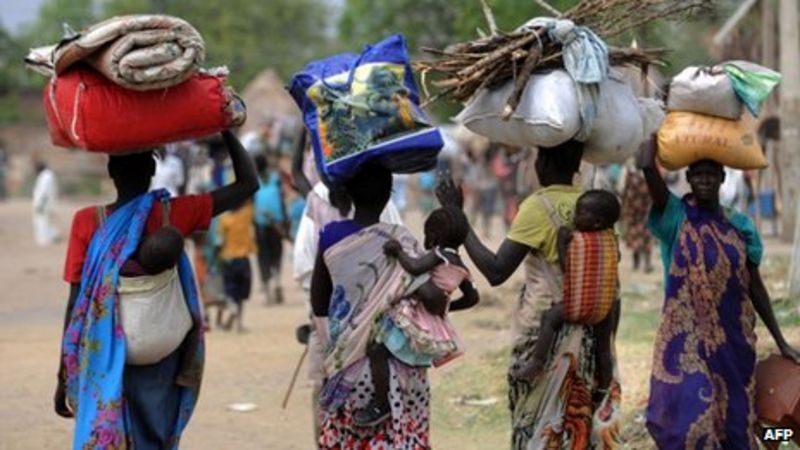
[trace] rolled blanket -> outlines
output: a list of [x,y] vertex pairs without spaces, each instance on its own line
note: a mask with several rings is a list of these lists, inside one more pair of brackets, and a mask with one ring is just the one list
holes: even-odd
[[179,85],[196,73],[205,56],[204,41],[196,29],[183,19],[162,15],[130,15],[115,17],[99,23],[82,32],[79,36],[62,41],[52,56],[53,67],[56,74],[60,75],[77,62],[84,61],[115,83],[125,88],[140,91],[159,89]]

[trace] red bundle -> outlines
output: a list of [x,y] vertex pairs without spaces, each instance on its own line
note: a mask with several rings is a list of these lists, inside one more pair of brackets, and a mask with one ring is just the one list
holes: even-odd
[[77,66],[50,80],[44,91],[44,101],[51,138],[53,145],[70,148],[78,147],[90,151],[117,154],[146,149],[165,143],[206,136],[243,123],[245,118],[244,105],[225,84],[225,78],[207,74],[197,74],[181,84],[168,88],[142,92],[125,89],[92,69],[84,66]]

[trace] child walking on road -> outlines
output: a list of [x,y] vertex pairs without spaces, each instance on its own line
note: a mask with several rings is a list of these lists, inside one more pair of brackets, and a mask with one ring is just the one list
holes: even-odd
[[235,312],[228,321],[227,328],[230,328],[235,320],[238,332],[244,332],[243,319],[243,307],[250,295],[252,280],[252,274],[249,256],[256,252],[255,233],[253,222],[253,208],[252,203],[248,201],[237,209],[221,216],[219,221],[220,257],[223,263],[224,292],[236,306]]

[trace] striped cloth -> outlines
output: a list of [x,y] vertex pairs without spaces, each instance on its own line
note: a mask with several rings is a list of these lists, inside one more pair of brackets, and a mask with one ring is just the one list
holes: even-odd
[[565,320],[572,323],[587,324],[597,324],[606,318],[617,295],[618,283],[618,244],[613,229],[594,232],[574,232],[567,250],[564,279],[564,304]]

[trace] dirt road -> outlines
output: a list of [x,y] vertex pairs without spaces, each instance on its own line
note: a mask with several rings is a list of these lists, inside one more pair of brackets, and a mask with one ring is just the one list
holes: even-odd
[[[207,337],[208,344],[205,377],[199,404],[184,437],[182,449],[311,449],[309,387],[302,375],[285,411],[280,407],[287,385],[303,348],[295,342],[294,328],[304,320],[306,309],[302,294],[286,269],[284,275],[287,304],[279,307],[265,307],[261,299],[260,285],[256,284],[246,311],[245,324],[250,332],[242,334],[213,330]],[[61,278],[66,241],[43,249],[33,244],[30,222],[30,203],[24,200],[0,203],[0,277],[0,406],[0,450],[68,449],[71,435],[71,422],[57,417],[52,411],[52,393],[54,389],[63,313],[68,288]],[[476,362],[481,348],[500,348],[506,341],[504,330],[490,329],[468,335],[467,344],[473,346]],[[65,202],[60,205],[58,222],[63,234],[67,235],[72,213],[81,206],[92,202]],[[228,405],[241,402],[255,403],[258,409],[246,413],[229,411]]]
[[[198,407],[184,436],[182,450],[311,449],[310,389],[302,376],[285,411],[280,406],[302,348],[294,339],[294,329],[307,316],[304,297],[286,269],[284,276],[287,304],[279,307],[265,307],[260,297],[260,286],[256,284],[246,311],[247,334],[228,333],[216,330],[209,333],[205,377]],[[22,199],[0,204],[0,412],[0,450],[70,449],[71,423],[52,413],[52,401],[67,285],[60,280],[66,243],[44,248],[34,246],[31,232],[30,203]],[[509,436],[505,370],[511,308],[519,293],[520,271],[501,288],[491,289],[477,276],[482,302],[476,309],[453,315],[453,320],[468,349],[465,356],[442,368],[430,372],[432,387],[432,442],[436,450],[506,448]],[[642,424],[641,413],[646,403],[652,348],[661,308],[660,265],[652,275],[633,274],[630,268],[630,258],[624,253],[620,271],[623,290],[623,312],[617,343],[620,375],[623,383],[623,411],[629,444],[624,448],[653,449]],[[764,271],[769,290],[777,297],[785,293],[788,246],[768,241]],[[800,345],[800,306],[795,302],[776,303],[776,313],[790,342]],[[58,222],[66,235],[72,214],[79,206],[93,203],[91,199],[62,203]],[[762,326],[758,326],[760,353],[774,351],[774,345]],[[254,412],[235,412],[228,409],[230,404],[246,402],[258,405]],[[418,215],[411,215],[407,223],[419,237],[420,221]],[[492,248],[496,247],[503,225],[494,223]]]

